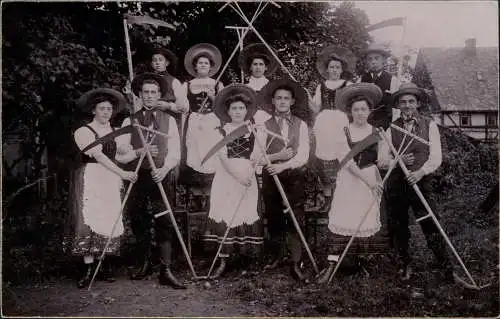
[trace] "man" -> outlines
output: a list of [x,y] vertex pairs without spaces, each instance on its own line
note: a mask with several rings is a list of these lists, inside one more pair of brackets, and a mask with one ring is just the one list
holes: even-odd
[[391,94],[397,90],[399,84],[396,77],[393,76],[384,70],[385,61],[390,57],[390,53],[379,44],[373,43],[364,52],[365,63],[369,71],[362,75],[360,82],[373,83],[380,87],[380,88],[384,94],[383,98],[379,105],[375,108],[370,117],[369,123],[377,128],[380,127],[387,129],[393,120],[393,111],[391,107]]
[[265,268],[276,268],[282,257],[281,240],[286,233],[288,246],[291,252],[293,263],[291,270],[292,277],[302,281],[304,277],[300,270],[300,263],[302,252],[302,243],[295,227],[284,204],[281,196],[274,181],[272,176],[278,176],[300,226],[304,224],[304,207],[305,194],[304,190],[305,178],[305,168],[309,155],[309,142],[308,129],[305,122],[293,114],[301,107],[307,109],[307,97],[304,89],[297,83],[290,80],[279,80],[269,83],[262,91],[262,98],[265,105],[272,105],[272,110],[268,110],[273,116],[263,124],[268,131],[283,137],[283,139],[276,138],[264,131],[260,133],[258,138],[262,145],[268,146],[267,153],[271,162],[263,172],[263,196],[266,210],[265,215],[268,221],[267,226],[271,241],[274,260]]
[[154,48],[151,52],[150,56],[151,66],[155,73],[162,75],[166,81],[168,85],[166,92],[162,94],[162,98],[158,101],[157,108],[163,111],[171,112],[171,113],[176,119],[179,129],[181,129],[182,123],[182,114],[186,114],[189,110],[189,103],[187,97],[187,89],[185,84],[181,84],[179,80],[172,75],[175,71],[177,62],[177,56],[171,51],[164,48]]
[[[407,178],[399,166],[393,170],[387,182],[387,204],[389,216],[389,223],[390,234],[393,240],[402,263],[401,275],[403,280],[409,280],[411,273],[411,259],[408,252],[410,233],[408,226],[409,220],[408,210],[411,207],[417,219],[428,214],[412,186],[416,183],[432,209],[434,205],[431,195],[431,174],[438,169],[442,161],[442,154],[439,130],[435,122],[419,114],[419,109],[423,95],[422,90],[412,83],[402,85],[393,95],[394,102],[401,112],[401,117],[396,120],[394,124],[429,142],[430,146],[416,140],[414,140],[401,158],[411,173]],[[446,244],[444,240],[432,218],[426,218],[419,222],[426,239],[428,246],[432,251],[441,269],[446,283],[454,280],[452,265],[446,251]],[[412,138],[397,130],[390,127],[386,132],[387,137],[398,151],[403,143],[403,150]],[[394,159],[387,143],[383,142],[379,150],[378,159],[379,166],[387,169]]]
[[[156,183],[163,182],[163,186],[169,198],[174,196],[171,185],[166,185],[167,176],[172,169],[177,166],[180,160],[180,141],[178,129],[175,119],[166,112],[157,111],[158,101],[167,90],[168,84],[162,76],[152,73],[147,73],[136,76],[132,83],[132,91],[141,98],[142,108],[129,118],[124,120],[122,126],[130,125],[136,119],[140,124],[168,135],[168,138],[157,134],[149,148],[153,157],[156,168],[152,168],[146,157],[139,170],[137,182],[132,189],[127,204],[127,210],[130,215],[132,232],[136,238],[142,262],[139,268],[131,275],[131,279],[143,279],[151,269],[150,259],[151,255],[150,243],[151,239],[150,231],[153,215],[166,209]],[[186,288],[171,274],[172,236],[171,221],[166,214],[155,219],[154,226],[161,264],[159,281],[161,285],[169,285],[178,289]],[[142,141],[136,129],[132,134],[128,134],[121,137],[119,143],[119,152],[131,148],[135,150],[136,158],[131,164],[134,168],[137,164],[138,158],[144,150]],[[145,137],[148,142],[154,134],[144,132]]]

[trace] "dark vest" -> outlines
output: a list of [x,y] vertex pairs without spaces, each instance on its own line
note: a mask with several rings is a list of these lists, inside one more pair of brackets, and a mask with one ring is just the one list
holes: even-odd
[[[158,148],[158,155],[155,157],[153,157],[155,164],[156,168],[163,166],[165,157],[168,151],[168,147],[167,143],[168,139],[162,136],[157,135],[151,145],[156,145]],[[170,115],[164,112],[156,111],[155,119],[153,122],[153,129],[157,130],[168,135],[169,131],[169,127]],[[137,149],[143,147],[143,144],[139,135],[136,129],[134,129],[131,135],[131,142],[133,149]],[[132,125],[134,123],[134,119],[137,119],[142,126],[144,123],[144,113],[142,109],[130,117]],[[147,169],[151,168],[146,157],[142,162],[141,168]],[[131,166],[136,167],[138,160],[138,158],[131,163]],[[144,136],[147,137],[148,136],[148,132],[143,131]]]
[[335,101],[337,90],[344,88],[347,84],[347,80],[344,80],[343,84],[336,89],[334,90],[330,89],[326,87],[325,82],[321,82],[320,86],[321,98],[321,110],[326,109],[332,110],[336,109],[335,102]]
[[[276,138],[272,139],[274,138],[268,134],[266,145],[269,145],[267,153],[272,154],[276,153],[280,151],[286,147],[291,147],[296,155],[299,144],[300,130],[301,121],[298,117],[291,115],[291,123],[289,123],[288,136],[289,143],[286,146],[283,140]],[[281,131],[277,122],[274,116],[265,122],[265,127],[270,131],[277,134],[281,135]]]
[[[353,159],[360,169],[362,169],[376,164],[377,160],[378,150],[378,142],[368,147],[363,150],[356,155],[355,155]],[[355,147],[362,140],[354,142],[351,137],[350,132],[348,127],[344,127],[344,131],[347,139],[348,144],[351,149]],[[374,127],[372,132],[377,132]]]
[[[408,169],[412,171],[417,170],[422,167],[424,163],[428,160],[429,156],[429,146],[417,141],[413,141],[409,147],[405,154],[413,153],[415,160],[413,165],[407,165]],[[429,128],[430,120],[422,117],[419,117],[417,121],[414,125],[412,133],[418,136],[427,141],[429,141]],[[404,133],[392,128],[391,131],[392,138],[392,142],[395,148],[399,150],[404,137]],[[403,118],[399,118],[392,123],[398,126],[404,128],[403,122]],[[405,142],[403,148],[405,148],[408,142],[412,138],[406,137]]]
[[161,99],[166,101],[169,102],[175,102],[176,100],[173,89],[172,85],[173,81],[175,78],[171,75],[165,72],[166,73],[161,73],[161,74],[165,79],[168,85],[167,86],[167,91],[165,92],[163,92],[162,97]]

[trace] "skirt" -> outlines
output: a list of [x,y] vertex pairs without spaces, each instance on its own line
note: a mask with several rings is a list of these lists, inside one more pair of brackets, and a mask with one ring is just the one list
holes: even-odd
[[[368,210],[370,210],[367,217],[361,226],[356,237],[369,237],[375,234],[379,231],[381,226],[380,219],[379,203],[367,185],[359,178],[352,173],[347,169],[343,169],[339,174],[329,214],[329,221],[328,228],[332,233],[345,236],[352,236],[355,232],[358,225]],[[381,178],[377,168],[374,164],[361,170],[373,182],[381,182]]]
[[217,129],[220,125],[220,120],[216,117],[214,113],[203,114],[192,112],[188,118],[186,132],[186,164],[197,172],[205,174],[213,174],[217,167],[218,162],[215,156],[208,159],[202,166],[202,162],[205,156],[223,137]]
[[[66,234],[64,246],[67,252],[77,256],[101,254],[109,237],[112,237],[106,253],[112,255],[119,255],[120,245],[120,237],[124,232],[123,221],[120,217],[122,182],[120,177],[98,163],[88,163],[72,172],[70,187],[70,213],[68,225],[69,230]],[[113,232],[115,221],[116,226]]]
[[252,177],[252,184],[248,188],[242,185],[237,181],[221,166],[218,167],[213,181],[210,199],[210,209],[205,234],[203,238],[205,242],[220,244],[228,226],[232,226],[226,239],[223,251],[232,250],[231,246],[239,246],[240,249],[245,246],[263,245],[263,240],[262,225],[257,211],[258,197],[258,186],[253,167],[249,160],[241,158],[228,159],[228,165],[230,165],[236,170],[240,171],[243,175]]

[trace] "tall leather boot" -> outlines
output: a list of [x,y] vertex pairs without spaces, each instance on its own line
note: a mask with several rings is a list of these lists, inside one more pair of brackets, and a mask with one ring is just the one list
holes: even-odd
[[130,276],[130,279],[135,280],[141,280],[148,276],[152,274],[151,255],[151,249],[150,247],[146,249],[146,253],[144,257],[143,256],[143,260]]
[[171,242],[168,241],[164,242],[158,243],[160,252],[160,263],[159,285],[168,285],[176,289],[186,289],[186,286],[178,281],[172,273],[171,270],[171,259],[172,249]]
[[89,285],[93,275],[93,269],[94,271],[93,263],[89,263],[91,264],[86,264],[81,276],[77,282],[77,287],[81,289],[84,288]]
[[114,276],[114,268],[110,260],[104,260],[102,264],[101,276],[103,281],[110,282],[115,282],[116,280],[116,278]]

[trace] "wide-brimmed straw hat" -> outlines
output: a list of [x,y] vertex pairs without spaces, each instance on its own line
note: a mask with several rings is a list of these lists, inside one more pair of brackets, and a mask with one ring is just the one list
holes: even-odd
[[423,89],[419,88],[416,84],[412,83],[402,83],[399,88],[398,91],[394,92],[391,97],[392,103],[392,105],[397,106],[397,104],[399,97],[406,94],[409,94],[414,95],[420,102],[425,97],[425,93]]
[[382,55],[387,58],[391,56],[391,54],[382,44],[376,43],[372,43],[370,44],[369,44],[368,48],[362,51],[363,58],[364,57],[365,57],[370,53],[378,53]]
[[121,112],[127,105],[127,101],[123,94],[116,90],[109,88],[97,88],[88,91],[81,96],[76,102],[78,108],[85,113],[91,113],[91,112],[95,106],[95,102],[97,98],[103,97],[110,100],[109,101],[113,106],[113,116]]
[[341,61],[344,72],[354,73],[356,62],[356,56],[348,49],[342,47],[334,46],[328,46],[319,52],[317,58],[316,63],[316,67],[319,73],[323,78],[328,79],[328,75],[327,70],[329,61],[333,59]]
[[151,80],[155,81],[159,84],[160,88],[160,91],[162,96],[167,92],[168,88],[168,84],[164,77],[161,75],[156,73],[152,73],[148,72],[149,73],[143,73],[136,76],[133,80],[131,85],[133,93],[137,96],[138,96],[142,89],[143,82],[146,80]]
[[191,76],[196,77],[197,73],[193,64],[195,59],[202,55],[207,56],[211,62],[211,67],[208,76],[211,77],[216,74],[219,70],[222,64],[222,56],[220,50],[215,46],[211,44],[207,43],[201,43],[193,46],[188,50],[185,56],[184,61],[184,66],[187,71]]
[[224,122],[227,123],[232,121],[229,115],[226,103],[227,99],[236,95],[243,95],[250,100],[250,104],[246,104],[247,112],[245,120],[252,118],[255,114],[257,110],[257,97],[255,91],[249,87],[245,85],[241,84],[231,84],[219,92],[215,98],[214,105],[214,112],[219,119]]
[[350,103],[355,98],[362,97],[370,102],[372,107],[376,107],[380,102],[383,96],[383,93],[380,88],[376,85],[372,83],[366,83],[362,82],[350,85],[338,90],[336,94],[335,101],[336,108],[344,112],[348,113],[350,108]]
[[245,46],[241,52],[240,52],[238,60],[240,68],[246,72],[246,73],[250,72],[251,62],[256,58],[261,58],[265,59],[267,69],[264,75],[269,76],[273,74],[278,68],[278,63],[274,57],[269,51],[265,45],[261,43],[256,43]]
[[291,113],[296,116],[307,122],[309,121],[311,115],[308,106],[308,99],[307,94],[305,90],[299,83],[287,78],[276,80],[270,82],[262,88],[258,95],[258,105],[264,110],[271,114],[274,114],[274,108],[272,101],[274,94],[277,89],[285,88],[291,90],[295,99],[295,103],[291,107]]

